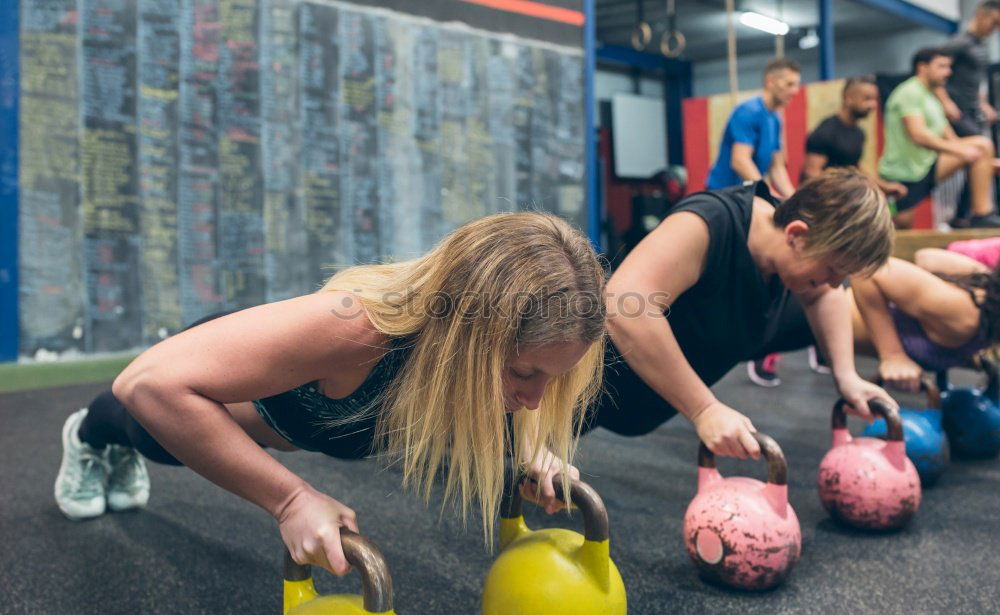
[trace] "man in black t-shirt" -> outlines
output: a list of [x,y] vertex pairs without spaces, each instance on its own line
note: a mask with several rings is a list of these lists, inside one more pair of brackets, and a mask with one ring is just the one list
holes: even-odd
[[[866,138],[864,132],[858,125],[859,121],[867,117],[876,109],[878,102],[878,90],[874,76],[855,76],[847,79],[842,94],[842,105],[838,112],[822,121],[808,137],[806,144],[806,158],[802,173],[803,181],[819,175],[824,169],[834,167],[857,167],[862,157]],[[899,183],[884,180],[874,175],[869,175],[889,197],[902,198],[907,192],[906,187]]]

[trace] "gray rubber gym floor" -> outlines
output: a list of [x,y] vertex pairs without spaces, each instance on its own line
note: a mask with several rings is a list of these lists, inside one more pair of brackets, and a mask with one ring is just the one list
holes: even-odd
[[[1000,542],[995,521],[1000,485],[1000,462],[954,462],[937,486],[925,492],[920,514],[907,530],[889,535],[862,534],[833,525],[819,504],[814,483],[818,463],[829,444],[829,410],[834,397],[831,381],[804,368],[804,353],[785,355],[780,389],[764,390],[749,384],[741,367],[715,387],[719,398],[743,409],[784,448],[789,464],[790,499],[800,519],[803,537],[802,557],[787,584],[773,591],[751,595],[703,584],[686,557],[681,540],[682,515],[695,489],[696,442],[689,424],[679,419],[642,438],[625,439],[600,430],[585,438],[578,464],[607,504],[611,523],[611,551],[626,584],[630,613],[995,613],[1000,611]],[[88,522],[69,522],[53,503],[52,487],[60,459],[60,426],[70,411],[85,404],[105,386],[80,386],[0,396],[0,565],[0,613],[280,613],[281,603],[281,545],[276,524],[264,513],[185,469],[150,465],[153,490],[149,507],[140,512],[107,515]],[[362,529],[386,554],[394,579],[396,609],[401,614],[475,613],[490,558],[474,519],[466,530],[452,513],[443,516],[400,489],[396,471],[380,471],[374,462],[342,462],[311,454],[277,454],[290,468],[357,511]],[[317,572],[320,591],[359,591],[356,576],[338,580]],[[723,474],[743,472],[763,479],[764,463],[722,460]],[[528,521],[531,526],[580,524],[561,515],[545,519],[529,506]],[[872,373],[873,363],[862,361],[862,373]]]

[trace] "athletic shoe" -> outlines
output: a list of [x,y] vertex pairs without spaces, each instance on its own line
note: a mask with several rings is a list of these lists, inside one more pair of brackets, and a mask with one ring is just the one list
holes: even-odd
[[830,374],[832,371],[825,357],[814,344],[808,347],[808,359],[809,367],[815,372],[821,374]]
[[970,220],[969,228],[996,228],[1000,227],[1000,216],[993,214],[982,216],[973,216]]
[[106,456],[108,467],[107,502],[109,508],[114,511],[121,511],[144,507],[148,502],[150,490],[150,481],[145,463],[138,451],[131,447],[119,445],[108,445]]
[[102,452],[79,440],[78,429],[87,414],[88,409],[82,409],[72,414],[65,422],[62,431],[63,456],[54,488],[54,494],[58,506],[65,516],[73,520],[79,520],[100,516],[106,511],[105,486],[106,471]]
[[776,371],[779,360],[777,353],[772,353],[760,359],[754,360],[747,363],[748,376],[752,382],[760,386],[767,387],[775,387],[780,385],[781,381]]

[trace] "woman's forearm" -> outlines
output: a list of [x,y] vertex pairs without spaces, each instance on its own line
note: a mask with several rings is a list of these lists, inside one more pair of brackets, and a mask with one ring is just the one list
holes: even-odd
[[113,387],[113,393],[156,441],[188,467],[223,488],[259,506],[276,518],[297,492],[309,486],[306,482],[283,466],[253,441],[233,419],[223,405],[182,387],[173,387],[155,382],[152,377],[118,378]]
[[635,317],[619,315],[608,320],[609,333],[616,347],[628,364],[648,385],[689,420],[693,420],[700,411],[716,401],[715,396],[690,365],[679,345],[666,318],[658,314],[643,314]]
[[854,358],[853,338],[850,305],[844,288],[826,289],[817,297],[801,298],[806,315],[817,341],[829,360],[835,378],[857,374]]

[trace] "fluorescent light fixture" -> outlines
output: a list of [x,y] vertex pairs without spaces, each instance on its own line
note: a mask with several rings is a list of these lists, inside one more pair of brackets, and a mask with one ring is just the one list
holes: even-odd
[[789,32],[789,28],[788,24],[755,12],[743,12],[739,19],[741,24],[753,28],[775,35],[781,36],[785,35]]

